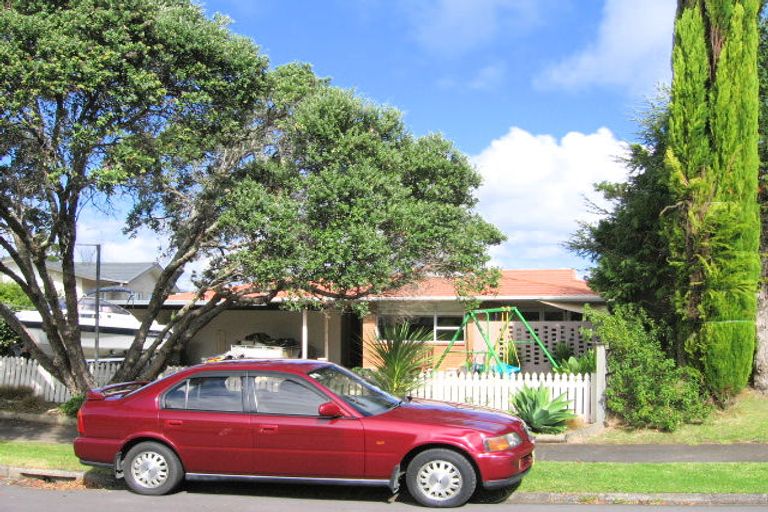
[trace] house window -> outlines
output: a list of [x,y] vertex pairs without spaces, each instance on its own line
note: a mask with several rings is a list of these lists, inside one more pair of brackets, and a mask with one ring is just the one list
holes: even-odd
[[564,312],[562,311],[545,311],[544,314],[544,321],[562,321],[565,319],[564,316]]
[[405,322],[409,327],[409,330],[425,329],[433,334],[431,341],[436,342],[449,342],[456,335],[456,342],[464,343],[464,332],[461,326],[463,320],[463,316],[453,315],[442,315],[436,313],[428,316],[424,315],[404,317],[403,316],[383,315],[379,316],[378,321],[378,328],[380,333],[384,327],[398,326]]

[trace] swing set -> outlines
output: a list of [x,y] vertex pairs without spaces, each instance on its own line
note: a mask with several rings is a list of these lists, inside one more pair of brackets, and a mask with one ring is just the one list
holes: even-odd
[[[536,343],[552,365],[553,369],[558,370],[560,367],[517,307],[500,307],[496,308],[470,310],[464,316],[461,326],[457,329],[449,343],[433,367],[438,369],[449,353],[464,353],[467,371],[486,373],[493,371],[498,373],[507,374],[520,372],[522,364],[517,349],[517,345],[527,345]],[[476,326],[485,346],[482,350],[470,350],[468,344],[464,342],[463,349],[454,349],[454,345],[470,322]],[[509,327],[512,321],[519,321],[523,324],[531,339],[527,340],[512,340]],[[500,327],[497,335],[492,336],[492,321],[497,322]],[[495,315],[499,320],[491,320]]]

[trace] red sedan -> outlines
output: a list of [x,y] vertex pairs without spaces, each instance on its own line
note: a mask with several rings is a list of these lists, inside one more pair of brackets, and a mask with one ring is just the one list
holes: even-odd
[[113,385],[91,391],[78,416],[79,437],[74,441],[75,452],[84,464],[113,467],[117,477],[124,477],[130,489],[141,494],[160,495],[174,490],[183,479],[206,480],[230,479],[247,481],[386,486],[396,493],[403,478],[411,495],[423,505],[438,507],[460,506],[473,497],[485,502],[504,501],[532,467],[534,442],[522,421],[504,413],[439,402],[397,399],[345,369],[327,362],[290,360],[270,361],[239,360],[199,365],[151,383],[136,382]]

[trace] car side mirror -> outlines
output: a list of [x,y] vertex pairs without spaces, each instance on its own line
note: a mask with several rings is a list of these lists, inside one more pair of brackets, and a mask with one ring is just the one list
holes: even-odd
[[343,416],[343,414],[339,406],[332,402],[327,402],[320,405],[318,409],[318,413],[320,417],[337,418]]

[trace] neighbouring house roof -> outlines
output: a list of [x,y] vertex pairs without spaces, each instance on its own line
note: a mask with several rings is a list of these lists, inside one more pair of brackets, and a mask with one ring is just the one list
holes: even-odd
[[[587,283],[577,275],[573,269],[511,270],[501,270],[501,276],[496,288],[486,290],[472,297],[485,301],[502,300],[545,300],[567,302],[603,302],[602,298],[588,287]],[[382,302],[389,301],[454,301],[459,299],[452,280],[442,277],[430,277],[416,283],[380,295],[368,296],[363,300]],[[168,297],[167,303],[178,303],[192,300],[195,296],[195,292],[176,293]],[[286,299],[285,294],[279,294],[273,302],[280,302]],[[206,293],[203,300],[211,299],[212,293]]]
[[[148,271],[154,268],[162,269],[157,262],[101,262],[101,280],[126,284]],[[96,263],[84,262],[75,262],[75,275],[78,277],[96,281]],[[60,262],[51,262],[48,267],[61,273],[62,269]]]

